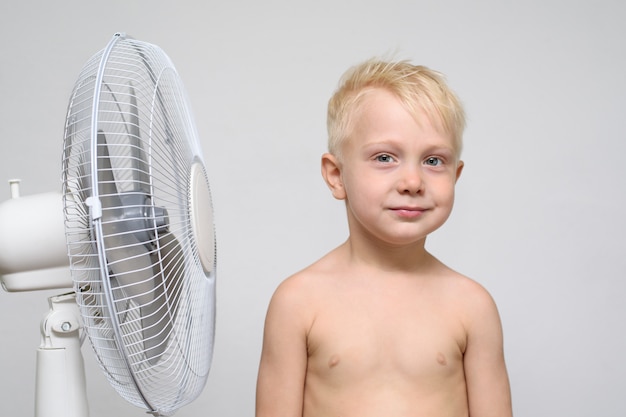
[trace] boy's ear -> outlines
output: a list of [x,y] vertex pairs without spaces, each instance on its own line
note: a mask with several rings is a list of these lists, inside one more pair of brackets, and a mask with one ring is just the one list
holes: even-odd
[[322,175],[334,198],[341,200],[345,200],[346,195],[342,179],[340,163],[335,156],[329,153],[322,154],[321,165],[321,169]]
[[459,177],[460,177],[463,170],[464,164],[464,162],[460,160],[459,160],[457,164],[455,182],[458,181]]

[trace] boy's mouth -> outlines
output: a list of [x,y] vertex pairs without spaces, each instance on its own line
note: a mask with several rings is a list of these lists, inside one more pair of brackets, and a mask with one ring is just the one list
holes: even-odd
[[427,209],[421,207],[403,206],[393,207],[392,206],[391,211],[397,215],[404,218],[415,218],[421,216]]

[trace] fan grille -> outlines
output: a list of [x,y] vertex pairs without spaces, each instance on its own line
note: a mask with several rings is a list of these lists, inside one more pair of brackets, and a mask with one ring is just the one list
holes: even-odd
[[127,400],[156,414],[171,414],[197,397],[206,383],[213,349],[215,310],[215,267],[208,271],[200,264],[197,242],[191,226],[194,214],[190,204],[193,192],[189,177],[193,167],[201,166],[204,173],[199,143],[182,84],[172,63],[162,50],[153,45],[116,35],[109,45],[86,63],[75,85],[68,108],[63,159],[63,173],[66,232],[72,275],[86,330],[99,362],[112,385]]

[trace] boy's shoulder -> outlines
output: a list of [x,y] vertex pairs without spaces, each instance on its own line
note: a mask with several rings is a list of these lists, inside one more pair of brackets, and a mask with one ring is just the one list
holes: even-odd
[[297,272],[288,277],[281,282],[276,289],[274,297],[283,295],[293,297],[302,292],[302,296],[310,295],[318,288],[335,275],[325,264],[324,257],[316,262]]
[[452,270],[447,279],[442,280],[442,285],[443,296],[448,297],[451,306],[456,306],[455,313],[462,323],[465,330],[468,335],[476,332],[487,323],[495,321],[499,323],[499,314],[497,306],[494,299],[488,290],[484,286],[474,279]]
[[309,329],[322,302],[328,298],[329,286],[330,274],[324,271],[323,263],[319,261],[297,272],[283,280],[276,288],[270,300],[267,323],[279,323],[283,330],[287,328],[303,330]]
[[491,309],[495,307],[495,303],[491,295],[487,289],[475,279],[444,266],[444,272],[433,280],[440,290],[442,296],[451,298],[454,302],[463,307],[467,310],[477,312],[482,311],[486,308]]
[[284,279],[275,290],[271,300],[271,304],[278,304],[288,307],[293,307],[298,306],[301,310],[314,309],[317,304],[327,298],[329,292],[333,291],[332,287],[338,278],[344,275],[345,269],[338,261],[339,257],[336,256],[336,250],[330,252],[312,264]]
[[448,288],[456,293],[460,296],[464,296],[464,298],[469,298],[466,296],[471,296],[483,298],[483,297],[492,298],[484,286],[474,279],[470,277],[453,270],[450,270],[447,279]]
[[299,271],[288,277],[280,284],[279,288],[284,287],[291,289],[301,288],[321,284],[326,280],[335,278],[344,274],[346,269],[345,264],[345,260],[342,253],[344,248],[338,247],[324,255],[324,256]]

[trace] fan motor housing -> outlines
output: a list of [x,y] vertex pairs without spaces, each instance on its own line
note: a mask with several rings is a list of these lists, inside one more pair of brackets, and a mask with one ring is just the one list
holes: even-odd
[[69,271],[63,216],[62,198],[60,193],[52,192],[29,196],[12,198],[0,204],[0,278],[3,288],[7,291],[27,291],[40,289],[71,288],[72,282]]

